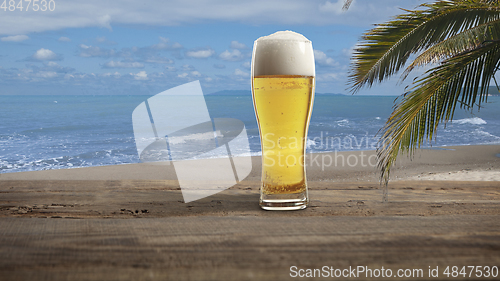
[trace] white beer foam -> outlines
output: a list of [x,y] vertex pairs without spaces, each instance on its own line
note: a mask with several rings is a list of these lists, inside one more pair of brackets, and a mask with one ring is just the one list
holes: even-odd
[[279,31],[271,35],[262,37],[256,40],[254,44],[252,63],[252,76],[271,75],[292,75],[315,76],[315,67],[312,43],[304,36],[298,33],[290,31]]

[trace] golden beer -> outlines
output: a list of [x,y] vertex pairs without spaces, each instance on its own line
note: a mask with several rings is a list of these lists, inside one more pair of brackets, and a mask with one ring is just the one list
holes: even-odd
[[311,42],[302,35],[289,31],[284,31],[260,38],[255,41],[252,60],[252,86],[253,100],[260,134],[262,153],[262,179],[260,205],[265,210],[294,210],[306,208],[309,201],[308,196],[306,174],[304,162],[308,128],[314,99],[315,73],[313,50]]
[[262,192],[266,194],[288,194],[305,192],[306,188],[305,168],[303,162],[305,151],[307,132],[314,96],[314,77],[309,77],[289,75],[269,75],[267,76],[258,76],[253,78],[254,99],[257,118],[260,125],[263,163],[262,176]]

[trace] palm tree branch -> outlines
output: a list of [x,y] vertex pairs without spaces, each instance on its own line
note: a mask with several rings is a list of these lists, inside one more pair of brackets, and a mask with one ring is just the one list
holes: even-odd
[[487,95],[487,89],[500,60],[500,42],[492,42],[446,60],[440,65],[428,71],[425,77],[417,81],[411,91],[394,109],[385,126],[381,129],[382,134],[377,152],[379,159],[378,165],[382,172],[381,178],[387,182],[390,170],[400,150],[412,157],[415,149],[420,147],[426,139],[432,141],[439,122],[452,120],[459,96],[470,110],[478,99],[478,105]]
[[365,34],[362,39],[364,40],[359,47],[355,49],[349,82],[352,86],[351,90],[355,92],[365,85],[372,85],[375,80],[381,81],[398,71],[406,62],[410,55],[454,35],[475,24],[482,24],[498,18],[500,7],[492,9],[482,2],[477,0],[459,4],[447,1],[439,1],[433,5],[426,4],[420,5],[430,9],[410,11],[406,14],[401,15],[389,22],[373,29]]
[[345,0],[343,5],[342,10],[345,11],[349,9],[350,5],[351,5],[353,0]]
[[500,13],[497,20],[481,24],[448,38],[437,44],[429,48],[418,56],[406,69],[402,75],[401,80],[406,79],[409,74],[414,68],[428,63],[441,61],[439,60],[453,56],[465,51],[472,50],[487,40],[492,41],[500,39]]

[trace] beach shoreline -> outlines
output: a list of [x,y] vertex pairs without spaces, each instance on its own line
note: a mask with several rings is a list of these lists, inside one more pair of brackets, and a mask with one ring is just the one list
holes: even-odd
[[[455,180],[482,181],[480,180],[500,181],[500,157],[496,157],[500,152],[500,145],[472,145],[468,146],[448,146],[440,148],[418,149],[412,160],[404,155],[400,155],[391,171],[391,181],[408,180]],[[169,162],[160,162],[156,163],[142,163],[63,169],[7,173],[0,174],[0,180],[131,180],[176,180],[174,166]],[[379,172],[376,166],[376,156],[375,151],[365,150],[363,151],[347,151],[306,154],[307,181],[336,182],[379,182]],[[244,181],[260,181],[261,156],[251,156],[253,169]]]
[[[457,212],[478,212],[482,214],[497,214],[498,209],[488,205],[500,199],[500,158],[496,156],[500,151],[500,145],[451,147],[444,149],[422,149],[417,151],[414,158],[401,157],[393,168],[388,188],[390,205],[382,204],[382,187],[377,168],[358,161],[356,165],[345,165],[355,163],[354,159],[367,159],[375,156],[375,151],[351,151],[311,154],[306,159],[308,185],[311,203],[306,212],[288,213],[292,215],[318,216],[339,215],[345,216],[372,215],[394,216],[402,214],[424,216]],[[252,157],[253,168],[248,176],[230,188],[193,202],[185,203],[175,171],[175,166],[168,162],[132,164],[55,170],[0,174],[0,192],[4,195],[0,202],[0,217],[20,216],[38,217],[125,218],[129,216],[155,217],[178,216],[218,216],[222,214],[233,215],[260,215],[262,211],[258,208],[259,192],[261,181],[261,157]],[[465,209],[457,210],[454,206],[456,202],[469,203]],[[436,204],[442,207],[435,210]]]

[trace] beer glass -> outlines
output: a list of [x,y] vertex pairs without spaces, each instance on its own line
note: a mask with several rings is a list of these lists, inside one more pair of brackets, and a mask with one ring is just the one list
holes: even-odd
[[306,208],[309,202],[306,177],[305,162],[305,152],[308,128],[314,99],[315,75],[315,68],[312,44],[307,38],[300,34],[289,31],[282,31],[257,39],[254,43],[251,69],[252,94],[256,116],[259,128],[262,152],[262,181],[260,191],[260,207],[266,210],[296,210]]

